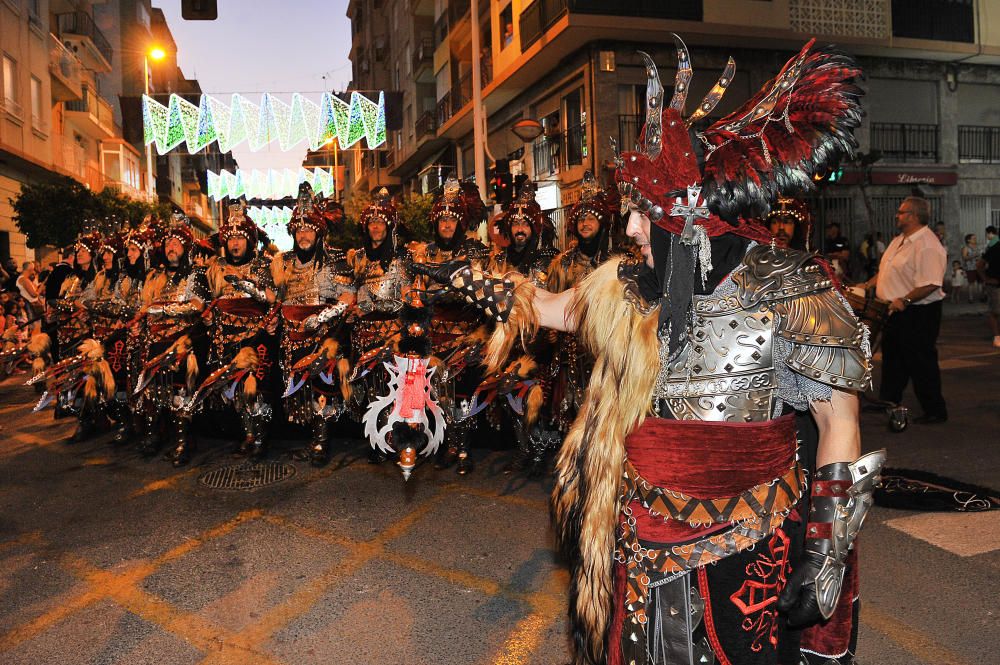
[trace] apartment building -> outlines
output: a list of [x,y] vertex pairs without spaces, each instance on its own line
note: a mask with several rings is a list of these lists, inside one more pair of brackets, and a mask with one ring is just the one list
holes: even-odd
[[0,57],[2,61],[0,96],[0,257],[12,256],[20,261],[34,256],[14,224],[9,199],[16,196],[23,184],[49,181],[58,175],[72,177],[96,191],[109,185],[129,195],[141,196],[139,152],[120,143],[121,129],[113,114],[114,103],[101,87],[101,76],[112,72],[112,49],[93,19],[92,3],[81,0],[0,0]]
[[[560,210],[578,199],[581,178],[587,168],[610,179],[610,136],[623,148],[633,147],[645,108],[645,76],[637,49],[652,53],[669,88],[676,69],[670,32],[681,34],[690,48],[695,74],[690,98],[697,101],[719,77],[729,55],[737,62],[737,75],[710,122],[741,106],[809,38],[836,45],[858,56],[867,74],[866,118],[858,133],[862,152],[881,156],[867,171],[847,164],[840,183],[827,185],[814,203],[822,220],[839,222],[858,242],[869,230],[893,234],[892,210],[918,184],[932,200],[937,219],[945,222],[956,251],[965,232],[979,233],[1000,214],[1000,50],[1000,6],[989,0],[695,0],[613,2],[601,0],[479,0],[479,15],[473,20],[470,0],[352,0],[348,7],[353,37],[351,56],[356,87],[378,87],[403,93],[403,129],[392,133],[386,151],[360,155],[348,186],[372,189],[377,183],[408,191],[432,190],[449,170],[469,176],[473,163],[471,30],[479,29],[483,104],[487,118],[487,163],[504,156],[539,183],[539,199],[561,219]],[[538,120],[545,130],[537,140],[525,145],[509,129],[523,117]]]

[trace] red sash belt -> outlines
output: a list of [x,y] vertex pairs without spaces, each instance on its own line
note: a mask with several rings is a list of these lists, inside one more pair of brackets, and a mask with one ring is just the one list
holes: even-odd
[[262,316],[267,313],[268,309],[266,305],[251,298],[223,298],[216,301],[215,305],[218,310],[223,313],[243,318],[253,318]]

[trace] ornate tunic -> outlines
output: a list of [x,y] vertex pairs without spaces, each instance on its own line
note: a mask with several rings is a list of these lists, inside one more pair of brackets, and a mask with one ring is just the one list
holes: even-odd
[[402,307],[402,295],[409,286],[403,259],[393,258],[386,269],[381,262],[369,260],[362,248],[348,251],[348,262],[353,268],[357,289],[357,299],[356,308],[362,315],[355,325],[352,344],[354,353],[361,353],[383,343],[398,332],[399,328],[397,313]]
[[286,251],[275,256],[271,264],[271,274],[278,298],[284,305],[317,305],[335,302],[345,293],[355,291],[353,270],[347,261],[347,256],[341,249],[329,250],[321,268],[314,259],[304,264],[299,261],[294,251]]
[[557,253],[555,249],[550,246],[536,246],[525,250],[524,254],[518,257],[512,252],[512,245],[505,249],[494,253],[490,260],[488,271],[499,275],[514,271],[526,276],[537,286],[544,286],[547,282],[547,271]]
[[[261,333],[268,308],[266,304],[256,301],[243,291],[236,289],[232,283],[226,279],[234,277],[251,282],[262,291],[271,286],[270,262],[267,258],[259,255],[240,265],[234,265],[223,257],[215,257],[210,263],[206,273],[206,277],[214,303],[210,363],[217,367],[228,362],[241,347]],[[266,348],[258,348],[258,353],[266,352]]]

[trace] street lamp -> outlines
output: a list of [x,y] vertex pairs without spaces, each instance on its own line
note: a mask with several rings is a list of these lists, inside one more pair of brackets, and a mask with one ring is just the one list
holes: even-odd
[[[150,60],[157,61],[163,60],[167,54],[162,48],[155,46],[144,53],[144,92],[147,97],[150,95]],[[146,145],[147,179],[147,193],[151,200],[156,197],[153,190],[152,143]]]

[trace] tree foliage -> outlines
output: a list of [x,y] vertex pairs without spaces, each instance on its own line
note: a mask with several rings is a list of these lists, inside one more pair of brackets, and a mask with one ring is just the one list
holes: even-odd
[[151,204],[129,198],[116,191],[107,188],[96,194],[73,179],[66,178],[53,183],[23,185],[18,195],[9,201],[14,211],[14,220],[18,228],[26,237],[26,243],[29,248],[38,248],[46,246],[64,247],[74,242],[81,232],[90,230],[96,225],[104,229],[138,225],[146,216],[168,217],[172,207],[167,203]]
[[[395,201],[401,228],[401,238],[404,242],[415,241],[430,242],[433,238],[433,231],[429,218],[434,199],[433,195],[411,194]],[[372,201],[371,195],[363,191],[352,191],[344,202],[345,217],[342,224],[328,232],[327,240],[333,246],[344,248],[360,247],[362,243],[361,228],[359,222],[362,212]]]

